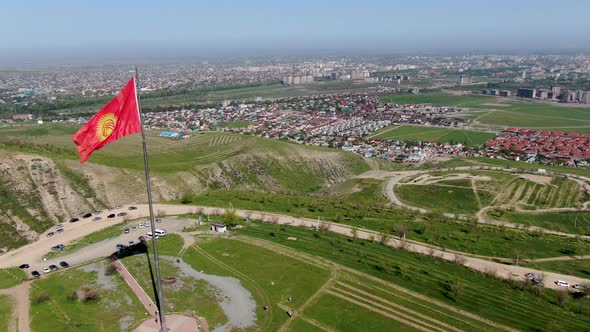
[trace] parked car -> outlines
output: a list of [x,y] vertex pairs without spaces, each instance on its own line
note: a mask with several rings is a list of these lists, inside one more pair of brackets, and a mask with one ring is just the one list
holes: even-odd
[[116,245],[116,247],[118,250],[126,248],[127,246],[123,244],[120,243]]
[[47,237],[51,237],[55,235],[55,232],[52,231],[52,232],[47,233]]
[[150,227],[150,222],[145,222],[144,225],[146,227]]
[[26,269],[30,267],[29,264],[23,263],[25,264],[22,264],[18,267],[21,269]]
[[135,244],[134,241],[130,240],[128,243],[130,246]]
[[130,232],[129,228],[125,228],[124,230],[124,234],[128,234]]
[[64,223],[63,225],[63,223],[60,223],[56,225],[53,227],[57,229],[63,228]]
[[569,287],[569,283],[565,281],[561,280],[557,280],[556,282],[555,280],[555,284],[558,286]]
[[101,214],[103,211],[102,210],[98,210],[93,213],[96,215]]
[[55,233],[58,234],[59,234],[65,231],[62,227],[61,229],[56,230]]
[[64,268],[66,268],[70,266],[66,261],[62,261],[58,264]]
[[59,244],[50,248],[52,249],[50,250],[56,251],[60,251],[64,249],[65,247],[65,245],[63,244]]
[[121,205],[117,205],[119,206],[115,206],[115,209],[120,209],[124,206]]
[[128,214],[125,212],[120,212],[122,213],[118,213],[117,216],[120,217],[126,216]]
[[51,270],[47,267],[43,268],[42,267],[42,272],[45,273],[49,273]]
[[110,214],[106,217],[109,218],[113,218],[117,215],[114,214]]
[[136,228],[138,227],[134,226],[131,228],[133,232],[134,231],[138,229]]
[[145,226],[141,223],[140,223],[136,226],[139,228],[143,228]]
[[38,278],[39,278],[41,274],[37,271],[35,270],[36,271],[32,271],[31,273],[33,277]]
[[129,210],[137,210],[137,207],[133,206],[129,206],[128,209]]
[[94,221],[94,222],[102,220],[102,217],[96,217],[91,220]]
[[584,285],[578,284],[574,284],[576,285],[572,285],[572,288],[578,290],[583,290],[585,289]]
[[112,207],[107,209],[109,210],[107,211],[112,211],[116,208]]
[[162,222],[161,218],[157,218],[156,217],[155,222],[160,223]]
[[79,218],[72,218],[72,220],[71,218],[69,222],[71,223],[74,223],[79,221]]
[[92,214],[91,213],[87,213],[83,215],[82,218],[86,219],[92,216]]
[[58,270],[58,267],[55,265],[53,264],[49,266],[49,269],[52,271]]
[[526,273],[525,276],[525,277],[530,278],[534,277],[535,275],[535,273],[529,272],[530,273]]

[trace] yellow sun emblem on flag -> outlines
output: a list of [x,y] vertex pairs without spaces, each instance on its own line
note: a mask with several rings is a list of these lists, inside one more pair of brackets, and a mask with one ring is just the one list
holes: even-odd
[[108,138],[112,134],[115,129],[118,120],[114,113],[107,113],[100,117],[98,121],[96,129],[96,133],[98,140],[102,142]]

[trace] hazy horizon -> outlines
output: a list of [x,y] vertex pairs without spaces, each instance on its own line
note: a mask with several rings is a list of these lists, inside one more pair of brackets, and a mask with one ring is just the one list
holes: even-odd
[[525,0],[515,3],[505,0],[493,2],[455,0],[444,2],[430,0],[402,1],[368,0],[361,3],[350,1],[312,1],[306,0],[289,3],[259,0],[249,2],[221,1],[196,3],[186,0],[177,0],[165,2],[132,0],[121,3],[111,0],[91,4],[71,1],[56,1],[49,3],[36,1],[10,2],[3,6],[6,14],[0,22],[3,43],[0,47],[0,62],[18,64],[45,62],[123,61],[134,59],[180,59],[188,57],[217,57],[262,56],[414,54],[423,53],[457,54],[462,53],[572,53],[588,51],[590,43],[590,36],[584,33],[590,26],[585,16],[590,10],[590,2],[571,0],[557,2],[544,0],[536,1]]

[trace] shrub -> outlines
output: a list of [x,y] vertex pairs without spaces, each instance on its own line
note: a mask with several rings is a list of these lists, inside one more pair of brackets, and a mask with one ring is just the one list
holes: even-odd
[[65,297],[68,302],[73,302],[78,300],[78,295],[77,291],[73,291]]
[[110,276],[116,273],[117,270],[114,264],[110,263],[112,264],[108,264],[105,268],[105,275]]
[[99,300],[99,296],[97,292],[96,291],[89,288],[83,288],[82,291],[83,292],[82,301],[85,303],[87,303]]
[[48,295],[46,294],[41,294],[35,298],[34,303],[36,304],[40,304],[49,300],[50,299]]

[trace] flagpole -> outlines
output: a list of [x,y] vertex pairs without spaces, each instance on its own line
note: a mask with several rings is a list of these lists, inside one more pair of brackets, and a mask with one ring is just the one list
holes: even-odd
[[143,126],[143,117],[138,86],[139,86],[139,78],[137,66],[135,66],[135,84],[137,103],[141,126],[141,133],[143,150],[143,154],[147,192],[149,209],[150,221],[150,226],[151,230],[155,269],[156,273],[156,293],[158,305],[158,311],[162,332],[167,332],[166,324],[164,304],[163,294],[161,284],[161,276],[160,271],[156,236],[155,231],[153,207],[151,188],[151,182],[148,164],[148,158],[145,133]]

